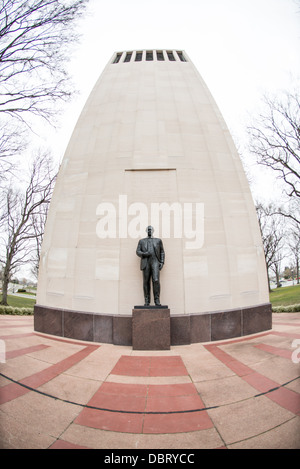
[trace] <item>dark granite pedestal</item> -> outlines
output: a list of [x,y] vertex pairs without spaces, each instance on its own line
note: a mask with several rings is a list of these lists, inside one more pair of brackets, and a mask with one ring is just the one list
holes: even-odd
[[170,324],[170,311],[167,306],[135,306],[132,312],[132,344],[133,350],[170,350],[171,335]]
[[[270,303],[230,310],[174,315],[163,321],[165,310],[169,311],[167,306],[158,307],[154,306],[149,307],[139,306],[133,308],[140,313],[140,320],[144,319],[145,327],[139,332],[145,340],[157,336],[157,341],[161,339],[164,346],[169,342],[169,333],[163,334],[163,327],[167,328],[170,320],[170,342],[172,346],[223,340],[254,334],[272,329],[272,307]],[[133,315],[122,315],[68,310],[50,306],[34,305],[34,330],[37,332],[79,340],[126,346],[132,346],[133,320]],[[150,343],[149,348],[163,350],[160,343],[154,348],[156,344]],[[146,339],[145,334],[150,328],[154,330]],[[155,327],[155,318],[159,320],[158,333]],[[146,325],[151,320],[152,324]]]

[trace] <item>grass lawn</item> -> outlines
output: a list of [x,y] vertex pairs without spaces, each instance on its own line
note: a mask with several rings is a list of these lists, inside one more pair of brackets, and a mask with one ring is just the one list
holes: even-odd
[[[36,299],[34,298],[29,298],[31,297],[25,298],[12,295],[8,295],[8,305],[11,306],[21,308],[33,308],[36,302]],[[0,302],[2,299],[2,295],[0,295]]]
[[[291,305],[300,304],[300,285],[295,285],[288,287],[283,287],[272,290],[270,294],[270,301],[272,304],[272,306],[286,306]],[[8,295],[8,305],[21,308],[33,308],[36,302],[36,298],[31,298],[29,294],[27,298],[10,295]],[[0,293],[0,302],[2,297]]]
[[291,305],[300,304],[300,285],[296,285],[292,286],[286,287],[281,287],[273,290],[270,294],[270,301],[273,307],[274,306],[287,306]]

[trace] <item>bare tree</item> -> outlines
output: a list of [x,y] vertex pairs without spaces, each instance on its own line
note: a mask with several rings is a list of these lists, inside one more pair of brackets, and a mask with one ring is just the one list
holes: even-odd
[[[19,126],[15,126],[11,123],[6,122],[6,123],[0,120],[0,184],[6,181],[7,177],[13,170],[16,163],[16,155],[21,155],[22,151],[26,149],[26,139],[22,130]],[[10,158],[14,156],[14,159]]]
[[42,117],[52,122],[58,110],[57,101],[67,101],[74,91],[66,69],[66,64],[70,57],[70,46],[78,40],[78,34],[75,29],[78,20],[85,10],[88,0],[0,0],[0,138],[1,142],[0,151],[0,171],[3,171],[4,158],[9,156],[24,143],[18,139],[19,133],[17,126],[29,126],[32,116]]
[[293,226],[298,225],[299,230],[300,228],[300,198],[296,198],[294,197],[286,203],[281,206],[277,207],[274,207],[274,215],[280,215],[285,218],[286,218],[288,222],[289,220]]
[[28,111],[48,117],[50,111],[48,105],[59,98],[65,99],[70,96],[71,90],[66,87],[68,79],[64,66],[68,56],[68,48],[78,37],[74,29],[74,22],[83,12],[88,0],[0,0],[0,83],[1,87],[0,102],[0,112],[19,116]]
[[270,270],[274,273],[276,281],[276,284],[277,288],[282,286],[280,281],[281,261],[283,260],[284,256],[282,250],[283,249],[277,249],[273,257],[272,262],[270,266]]
[[292,254],[294,266],[295,266],[295,270],[297,282],[297,284],[299,284],[300,268],[300,227],[299,225],[294,223],[294,225],[291,229],[290,231],[288,244],[291,255]]
[[253,125],[248,127],[248,131],[250,142],[250,151],[256,155],[258,163],[267,166],[277,173],[278,178],[284,182],[285,191],[289,198],[300,198],[300,94],[296,91],[292,93],[288,92],[284,93],[281,97],[264,98],[265,112],[260,114]]
[[31,252],[31,256],[30,260],[31,266],[32,264],[31,272],[37,280],[38,276],[39,266],[42,243],[47,217],[48,212],[49,204],[44,204],[40,206],[39,213],[32,216],[32,229],[35,235],[34,238],[34,243],[35,245]]
[[284,238],[285,234],[283,229],[282,218],[279,216],[274,215],[274,208],[271,204],[265,207],[262,203],[257,203],[256,208],[257,214],[261,232],[263,245],[264,249],[266,266],[267,270],[269,287],[269,291],[271,291],[270,282],[270,272],[271,268],[275,272],[277,284],[279,287],[279,271],[280,263],[283,258],[282,251]]
[[2,300],[1,304],[7,304],[8,283],[13,273],[22,265],[32,259],[32,251],[43,234],[43,228],[46,217],[46,209],[50,202],[57,171],[53,168],[51,158],[46,155],[39,155],[33,162],[31,167],[29,180],[26,188],[22,191],[13,190],[10,186],[6,191],[2,200],[2,211],[0,215],[1,225],[3,232],[0,239],[0,261],[3,266],[2,287]]

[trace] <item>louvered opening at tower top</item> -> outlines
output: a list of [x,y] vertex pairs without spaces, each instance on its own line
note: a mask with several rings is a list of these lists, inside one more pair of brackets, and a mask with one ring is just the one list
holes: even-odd
[[169,50],[145,50],[141,51],[133,51],[117,52],[114,57],[112,63],[115,64],[120,63],[137,62],[148,61],[146,62],[157,61],[183,62],[187,62],[187,59],[183,51]]

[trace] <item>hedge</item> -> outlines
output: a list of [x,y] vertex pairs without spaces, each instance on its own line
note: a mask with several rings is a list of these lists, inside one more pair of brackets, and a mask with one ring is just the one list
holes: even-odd
[[[29,308],[23,307],[24,308],[10,306],[6,306],[0,305],[0,314],[5,315],[3,314],[10,315],[33,315],[33,308]],[[300,312],[300,304],[294,304],[296,305],[282,306],[273,306],[271,310],[275,313],[286,312]]]
[[33,308],[23,307],[22,308],[18,307],[10,306],[6,306],[0,305],[0,314],[4,315],[33,315]]
[[282,306],[274,306],[272,307],[272,311],[276,313],[285,312],[300,312],[300,304],[294,304],[296,305]]

